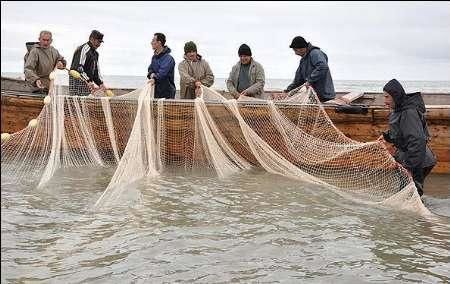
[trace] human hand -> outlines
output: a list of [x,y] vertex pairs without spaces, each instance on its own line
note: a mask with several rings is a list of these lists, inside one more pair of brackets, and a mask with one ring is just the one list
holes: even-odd
[[197,88],[201,87],[202,83],[200,81],[196,81],[195,83],[195,87]]
[[64,62],[58,61],[57,60],[56,67],[56,68],[61,69],[65,69],[65,67],[63,63]]
[[88,82],[87,85],[88,88],[91,93],[93,93],[96,89],[96,84],[95,86],[94,82]]
[[200,87],[195,89],[195,93],[196,97],[200,97],[202,93],[202,89]]
[[[148,81],[148,82],[150,85],[154,85],[155,84],[155,80],[153,78]],[[153,74],[153,73],[152,72],[152,74]]]
[[312,85],[307,81],[304,83],[304,85],[307,89],[308,88]]
[[36,81],[36,86],[40,89],[44,89],[44,87],[41,81],[39,79],[37,80]]
[[99,87],[99,90],[106,91],[107,88],[103,82]]
[[248,94],[246,90],[242,91],[239,95],[240,96],[247,96]]

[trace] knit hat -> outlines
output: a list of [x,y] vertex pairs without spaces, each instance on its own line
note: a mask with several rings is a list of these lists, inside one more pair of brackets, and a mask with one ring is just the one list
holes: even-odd
[[184,46],[184,53],[186,54],[190,52],[197,52],[197,48],[195,43],[192,41],[188,41],[190,42],[186,42]]
[[304,38],[300,36],[296,36],[292,41],[291,45],[288,47],[293,48],[305,48],[309,45],[308,44]]
[[251,50],[249,46],[245,44],[243,44],[239,47],[238,54],[239,56],[243,55],[252,56],[252,54]]

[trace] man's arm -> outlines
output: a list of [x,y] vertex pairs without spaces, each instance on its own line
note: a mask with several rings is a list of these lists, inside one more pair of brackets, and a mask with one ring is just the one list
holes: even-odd
[[36,50],[36,48],[35,48],[30,51],[30,52],[28,57],[24,65],[24,71],[25,79],[35,85],[36,85],[36,81],[40,79],[36,72],[36,69],[38,61],[38,54]]
[[236,87],[234,84],[233,79],[233,75],[236,71],[237,67],[235,66],[234,65],[231,71],[227,80],[226,81],[227,88],[230,93],[234,98],[238,98],[239,97],[239,93],[237,92]]
[[162,62],[160,66],[159,70],[155,70],[155,75],[154,77],[156,81],[163,79],[167,77],[169,72],[174,68],[175,64],[173,57],[169,56],[167,56]]
[[103,83],[102,77],[100,71],[100,69],[98,61],[96,63],[96,68],[94,73],[93,76],[92,80],[99,86],[101,86]]
[[325,77],[329,69],[325,55],[319,50],[312,50],[310,54],[311,62],[314,67],[312,73],[308,76],[307,80],[309,83],[313,83]]
[[55,49],[57,54],[56,67],[59,69],[63,69],[65,68],[67,63],[63,56],[61,55],[57,49]]
[[208,63],[208,62],[205,61],[205,73],[206,73],[204,78],[203,78],[199,81],[204,85],[208,87],[210,87],[213,85],[214,81],[214,76],[212,71]]
[[302,76],[300,70],[300,65],[297,69],[296,74],[295,72],[295,77],[293,81],[284,91],[286,93],[300,86],[305,83],[305,79]]
[[265,75],[263,67],[260,64],[258,67],[257,65],[256,72],[255,83],[253,84],[245,90],[246,95],[252,96],[256,96],[255,95],[263,92],[263,90],[265,82]]
[[184,61],[180,63],[178,67],[179,72],[181,81],[185,83],[190,87],[193,88],[194,86],[195,80],[196,82],[195,78],[190,75],[188,71],[188,63],[185,61]]

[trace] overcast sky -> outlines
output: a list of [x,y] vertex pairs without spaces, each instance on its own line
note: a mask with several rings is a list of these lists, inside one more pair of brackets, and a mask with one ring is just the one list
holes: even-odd
[[332,77],[337,80],[387,80],[394,77],[403,80],[450,80],[450,2],[142,2],[5,2],[1,1],[1,72],[23,72],[23,57],[26,51],[25,41],[37,41],[40,29],[53,31],[53,44],[70,63],[75,48],[87,41],[91,30],[95,28],[105,34],[103,44],[99,49],[101,70],[104,75],[146,75],[152,54],[150,42],[155,32],[165,33],[170,48],[177,64],[182,61],[184,42],[191,40],[197,43],[199,53],[209,62],[216,77],[227,77],[229,72],[238,59],[237,51],[240,44],[246,43],[251,47],[254,59],[263,65],[267,78],[293,78],[300,58],[288,47],[293,37],[300,35],[313,44],[321,48],[328,56]]

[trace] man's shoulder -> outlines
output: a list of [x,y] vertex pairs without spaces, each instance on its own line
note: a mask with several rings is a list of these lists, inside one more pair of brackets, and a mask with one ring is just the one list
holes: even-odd
[[188,65],[188,61],[185,59],[183,59],[179,64],[179,66],[183,66]]
[[322,56],[326,56],[326,54],[319,48],[316,48],[312,49],[309,53],[309,55],[313,57]]
[[169,53],[165,53],[161,58],[161,59],[166,60],[175,61],[173,56]]
[[56,47],[51,46],[49,47],[51,52],[54,53],[59,53],[58,49],[54,48]]

